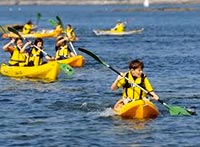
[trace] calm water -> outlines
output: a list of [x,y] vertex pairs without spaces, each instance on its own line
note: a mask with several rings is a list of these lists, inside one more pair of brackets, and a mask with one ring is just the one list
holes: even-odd
[[[0,76],[0,146],[8,146],[27,147],[31,146],[46,147],[70,146],[97,147],[137,147],[154,146],[158,147],[163,146],[200,146],[199,134],[200,128],[199,112],[200,100],[200,67],[200,53],[199,49],[200,45],[200,22],[199,11],[173,12],[136,12],[116,11],[131,8],[142,8],[142,6],[39,6],[16,6],[12,7],[0,6],[0,14],[1,25],[10,24],[23,24],[31,18],[36,23],[36,15],[39,11],[42,15],[38,28],[53,28],[47,20],[58,15],[62,18],[65,24],[69,23],[74,26],[79,37],[80,41],[74,44],[75,48],[82,47],[90,50],[99,56],[119,71],[126,71],[128,67],[128,62],[132,59],[139,58],[143,60],[145,64],[145,68],[144,72],[148,75],[154,87],[160,98],[169,104],[196,108],[197,115],[189,117],[171,117],[165,107],[159,103],[155,102],[161,113],[158,118],[148,121],[124,120],[112,114],[112,108],[119,97],[121,91],[114,92],[110,91],[110,86],[117,75],[87,55],[77,51],[86,58],[86,63],[84,67],[76,69],[76,73],[72,77],[68,77],[61,73],[58,78],[58,82],[47,84],[22,80],[14,80],[7,77]],[[112,37],[106,36],[96,37],[92,32],[93,29],[105,29],[113,27],[118,20],[127,21],[127,29],[138,28],[144,28],[145,30],[142,34],[120,37]],[[49,54],[54,54],[54,39],[44,39],[46,50]],[[200,5],[157,5],[156,7],[194,7],[200,9]],[[10,56],[2,50],[0,53],[0,62],[6,62]],[[9,39],[0,39],[0,46],[6,43]]]

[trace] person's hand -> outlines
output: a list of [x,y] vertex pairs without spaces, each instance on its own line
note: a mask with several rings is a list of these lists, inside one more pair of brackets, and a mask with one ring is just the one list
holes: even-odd
[[120,76],[119,74],[116,80],[118,81],[125,77],[125,74],[127,73],[120,73]]
[[13,37],[10,41],[11,45],[12,44],[16,41],[15,40]]

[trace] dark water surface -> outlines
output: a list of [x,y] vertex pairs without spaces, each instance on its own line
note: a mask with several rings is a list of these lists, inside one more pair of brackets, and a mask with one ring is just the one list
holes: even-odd
[[[8,146],[27,147],[31,146],[46,147],[70,146],[97,147],[136,147],[185,146],[200,146],[199,134],[200,130],[199,108],[200,104],[200,59],[199,61],[200,53],[199,49],[200,45],[200,22],[199,11],[171,12],[136,12],[114,11],[120,9],[137,8],[143,6],[7,6],[0,6],[0,14],[1,25],[10,24],[23,24],[31,18],[36,23],[36,15],[39,11],[42,15],[38,28],[53,28],[47,20],[58,15],[62,18],[65,24],[71,23],[75,29],[80,40],[73,45],[77,48],[82,47],[90,50],[102,58],[109,64],[120,71],[126,71],[128,68],[128,62],[132,59],[139,58],[143,60],[145,64],[144,72],[148,75],[155,90],[163,101],[171,104],[196,108],[197,115],[189,117],[171,117],[165,107],[157,102],[155,102],[160,111],[159,117],[153,120],[148,121],[124,120],[113,115],[111,109],[120,95],[120,90],[116,92],[110,91],[110,86],[117,75],[90,57],[76,50],[86,58],[86,63],[84,67],[76,69],[76,73],[72,77],[68,77],[61,73],[58,78],[57,82],[47,84],[39,82],[33,82],[25,80],[16,80],[6,77],[0,76],[0,146]],[[103,36],[96,37],[92,32],[93,29],[107,29],[113,27],[118,20],[127,21],[127,29],[140,28],[145,28],[144,33],[135,35],[119,37]],[[46,51],[53,56],[55,39],[44,39]],[[156,7],[194,7],[200,9],[200,5],[157,5]],[[10,56],[2,50],[0,53],[0,62],[6,62]],[[0,45],[1,47],[9,40],[0,38]]]

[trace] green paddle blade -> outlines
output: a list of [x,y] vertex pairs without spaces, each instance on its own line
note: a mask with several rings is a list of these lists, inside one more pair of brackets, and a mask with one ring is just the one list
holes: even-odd
[[178,106],[169,106],[169,109],[170,115],[191,115],[187,110]]
[[49,19],[48,22],[50,23],[55,27],[57,24],[55,20],[51,19]]
[[70,76],[74,74],[74,70],[70,65],[63,63],[59,63],[59,66],[62,71],[66,74]]
[[159,99],[158,101],[166,107],[169,111],[170,115],[174,115],[172,116],[179,115],[192,115],[195,113],[193,112],[188,110],[182,107],[178,106],[171,106],[167,104],[161,100]]

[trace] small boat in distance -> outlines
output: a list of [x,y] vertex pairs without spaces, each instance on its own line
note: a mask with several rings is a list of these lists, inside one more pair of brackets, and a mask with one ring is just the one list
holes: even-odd
[[144,32],[144,28],[140,28],[142,29],[137,29],[126,31],[120,31],[122,32],[111,30],[93,30],[94,34],[98,36],[103,35],[116,36],[120,36],[129,35],[138,34],[142,32],[143,30]]

